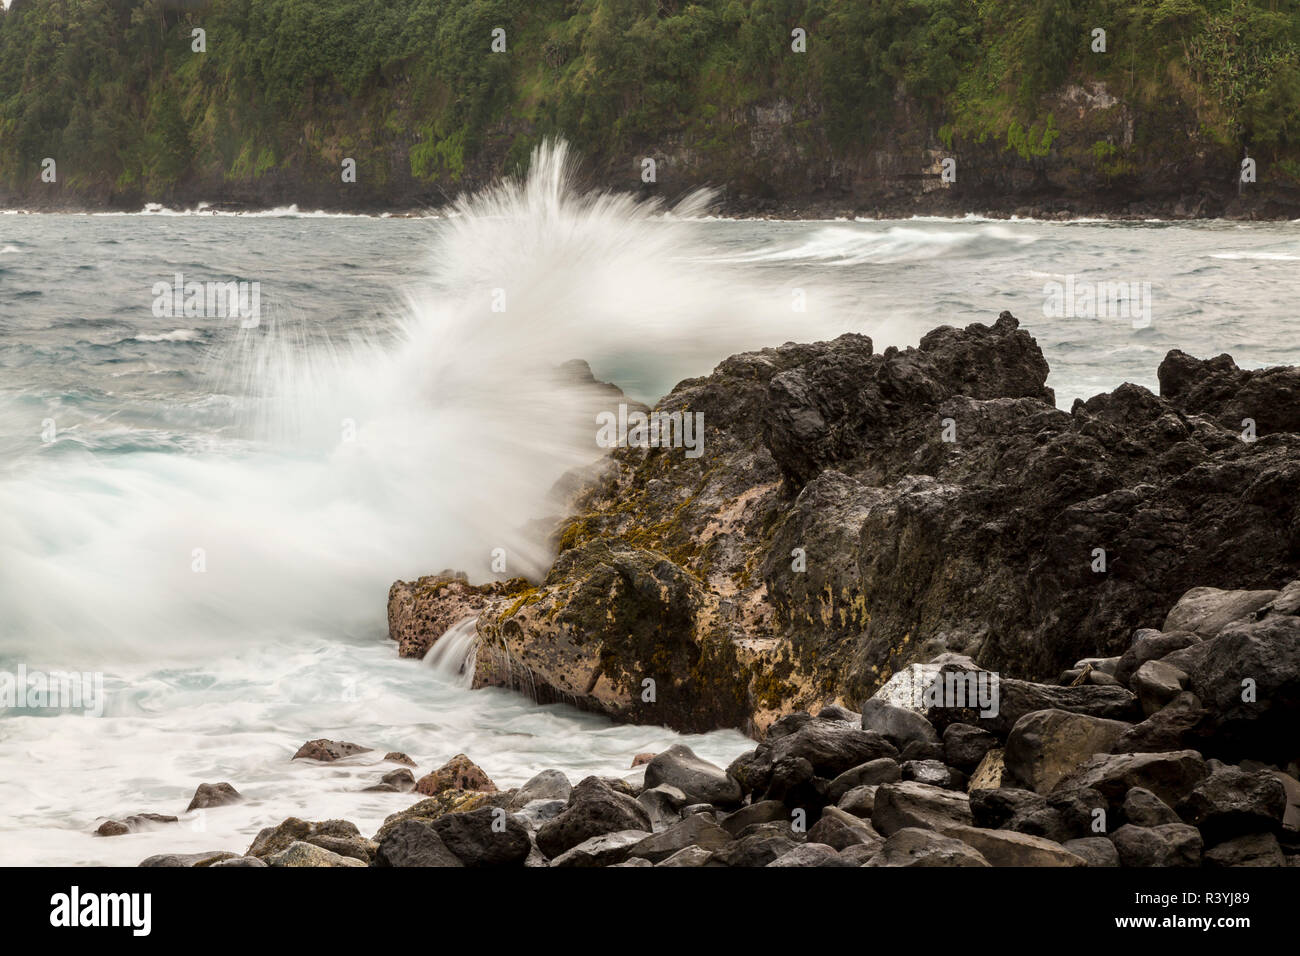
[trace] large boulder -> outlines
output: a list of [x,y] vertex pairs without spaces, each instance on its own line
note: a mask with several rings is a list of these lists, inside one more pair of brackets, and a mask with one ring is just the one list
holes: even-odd
[[1205,760],[1196,751],[1178,751],[1169,753],[1096,755],[1058,783],[1055,789],[1088,788],[1098,790],[1114,807],[1119,807],[1128,791],[1134,787],[1142,787],[1150,791],[1167,804],[1174,805],[1189,793],[1209,773]]
[[375,867],[463,867],[464,863],[448,849],[436,832],[427,824],[408,819],[393,827],[378,846],[373,862]]
[[550,769],[541,771],[517,789],[514,793],[508,805],[508,809],[513,810],[521,809],[530,803],[540,800],[556,800],[567,801],[572,791],[572,786],[564,773],[558,770]]
[[1152,660],[1144,663],[1133,674],[1130,685],[1138,697],[1144,714],[1150,716],[1161,709],[1185,690],[1189,680],[1188,675],[1178,668],[1162,660]]
[[1300,722],[1300,617],[1287,615],[1231,624],[1214,637],[1170,654],[1163,660],[1189,675],[1189,688],[1208,710],[1206,751],[1213,755],[1289,759],[1295,756],[1295,728]]
[[916,782],[905,782],[881,785],[877,788],[871,822],[876,831],[886,837],[906,827],[936,830],[943,833],[952,826],[972,824],[969,796],[964,794]]
[[494,867],[522,865],[532,846],[528,831],[524,824],[499,807],[483,807],[472,811],[445,814],[432,821],[429,825],[448,849],[468,867]]
[[1135,632],[1131,643],[1121,656],[1117,664],[1114,676],[1120,684],[1127,686],[1135,672],[1148,661],[1159,660],[1172,653],[1203,640],[1201,635],[1186,631],[1163,632],[1153,629],[1143,628]]
[[1178,814],[1151,791],[1135,786],[1125,796],[1122,806],[1122,815],[1125,822],[1142,827],[1153,827],[1165,824],[1182,822]]
[[691,846],[685,848],[668,858],[650,866],[671,868],[700,867],[707,865],[713,856],[712,852],[701,847]]
[[1117,753],[1153,753],[1201,749],[1205,737],[1212,732],[1208,712],[1195,695],[1189,692],[1182,692],[1153,714],[1124,732],[1111,748]]
[[770,745],[770,760],[774,764],[784,759],[806,759],[818,777],[833,778],[863,763],[880,758],[897,756],[897,749],[879,733],[857,729],[840,722],[815,719],[793,733],[777,739]]
[[1264,770],[1248,772],[1234,766],[1223,766],[1199,782],[1175,807],[1183,820],[1199,828],[1208,839],[1221,840],[1242,834],[1280,829],[1287,804],[1287,794],[1282,781],[1275,775]]
[[900,750],[913,741],[938,742],[939,738],[934,728],[924,717],[912,710],[890,704],[883,700],[873,698],[862,705],[861,729],[878,733]]
[[740,802],[742,794],[740,785],[721,768],[700,758],[688,746],[676,744],[656,756],[646,764],[644,783],[647,788],[668,785],[679,789],[690,803],[708,803],[720,806],[734,805]]
[[599,777],[586,777],[574,787],[563,812],[540,827],[536,835],[537,847],[551,859],[593,837],[622,830],[636,830],[651,831],[652,826],[649,814],[634,798],[613,788]]
[[1276,836],[1271,833],[1251,833],[1232,838],[1219,843],[1203,853],[1203,865],[1210,867],[1277,867],[1286,866],[1286,860]]
[[1008,736],[1003,758],[1005,768],[1011,780],[1039,793],[1048,793],[1062,780],[1095,755],[1109,753],[1117,740],[1131,725],[1127,723],[1058,710],[1044,710],[1027,713],[1017,721]]
[[589,868],[619,865],[635,854],[631,851],[648,835],[642,830],[622,830],[593,837],[562,853],[550,862],[551,867],[569,867]]
[[800,846],[800,842],[782,833],[767,831],[753,833],[735,840],[711,851],[707,862],[712,865],[719,865],[733,867],[765,867],[777,859]]
[[759,824],[777,821],[790,821],[792,811],[780,800],[766,800],[750,804],[721,819],[721,826],[733,836],[737,836],[748,827]]
[[911,780],[955,790],[965,789],[966,777],[961,772],[949,767],[939,759],[904,759],[900,766],[901,779],[906,781]]
[[845,794],[851,790],[865,786],[876,786],[880,784],[898,782],[901,778],[901,768],[895,760],[885,757],[881,757],[864,763],[845,771],[832,779],[826,788],[826,796],[828,800],[837,802]]
[[1105,837],[1095,836],[1074,839],[1065,841],[1062,845],[1066,850],[1085,860],[1087,866],[1098,868],[1120,867],[1120,858],[1113,842]]
[[817,822],[808,830],[807,837],[809,842],[828,845],[837,850],[842,850],[854,845],[874,845],[882,842],[882,838],[868,821],[835,807],[826,807]]
[[1226,590],[1210,587],[1195,587],[1186,592],[1166,615],[1162,632],[1185,632],[1204,638],[1216,637],[1229,624],[1251,618],[1254,613],[1274,600],[1279,592],[1275,590]]
[[664,784],[644,789],[635,799],[645,808],[650,817],[654,831],[662,830],[676,823],[681,819],[682,811],[689,803],[687,795],[677,788]]
[[654,863],[665,860],[689,846],[696,846],[712,852],[732,841],[733,835],[718,825],[708,813],[689,815],[676,824],[652,835],[645,835],[632,847],[630,855],[647,859]]
[[950,723],[943,731],[944,760],[950,765],[970,775],[977,768],[988,752],[998,746],[998,738],[987,731],[970,724],[958,723]]
[[[1037,711],[1054,710],[1110,721],[1129,721],[1142,716],[1136,695],[1122,687],[1085,684],[1065,687],[1004,678],[998,681],[998,705],[996,713],[986,717],[969,711],[976,725],[1004,738],[1023,716]],[[932,713],[932,718],[943,719],[940,713]],[[956,711],[953,716],[962,717],[964,712]]]
[[773,868],[806,867],[847,867],[859,865],[849,860],[843,859],[833,847],[818,843],[806,843],[793,849],[766,865]]

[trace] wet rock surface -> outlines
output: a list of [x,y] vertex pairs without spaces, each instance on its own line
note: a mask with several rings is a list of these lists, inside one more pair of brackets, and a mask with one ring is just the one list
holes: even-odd
[[[1203,702],[1216,693],[1214,734],[1244,742],[1252,733],[1271,735],[1296,716],[1295,597],[1275,603],[1300,572],[1295,525],[1300,518],[1300,415],[1291,413],[1297,369],[1239,370],[1227,356],[1202,360],[1174,351],[1160,364],[1160,395],[1131,384],[1057,410],[1040,348],[1008,312],[992,323],[934,329],[915,348],[876,350],[868,337],[855,335],[731,356],[706,377],[685,380],[658,404],[658,411],[703,413],[709,435],[703,456],[689,459],[680,448],[618,448],[597,469],[574,478],[570,517],[555,531],[556,561],[538,584],[502,594],[499,581],[476,592],[461,580],[444,582],[460,614],[479,601],[476,684],[524,687],[543,700],[567,699],[620,719],[696,731],[733,725],[757,734],[785,712],[834,706],[850,714],[900,670],[946,651],[971,656],[1006,678],[999,714],[963,722],[1003,735],[1026,713],[1051,708],[1133,723],[1187,689]],[[1266,708],[1230,707],[1232,661],[1250,660]],[[902,750],[914,741],[889,701],[862,714],[862,722]],[[1133,672],[1179,648],[1186,651],[1131,684]],[[1242,439],[1242,418],[1256,421],[1254,440]],[[1066,673],[1078,686],[1042,684]],[[455,615],[426,618],[432,631]],[[398,623],[391,635],[402,641],[409,624]]]

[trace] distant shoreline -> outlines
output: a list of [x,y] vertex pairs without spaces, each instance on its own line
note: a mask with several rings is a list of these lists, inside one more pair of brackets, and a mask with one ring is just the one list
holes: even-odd
[[[823,209],[811,210],[805,215],[799,210],[745,213],[737,210],[722,210],[703,216],[688,217],[695,221],[770,222],[827,222],[986,221],[1098,223],[1261,222],[1300,222],[1300,207],[1287,214],[1251,215],[1141,215],[1099,211],[1042,214],[1043,210],[978,210],[931,212],[900,210],[874,210],[872,216],[859,213],[834,215]],[[225,218],[287,218],[442,219],[455,218],[457,214],[447,207],[372,210],[317,208],[298,208],[296,204],[266,207],[224,208],[227,204],[198,204],[194,206],[172,207],[151,203],[140,209],[107,209],[102,207],[74,206],[63,208],[0,207],[0,215],[123,216],[178,218],[213,216]]]

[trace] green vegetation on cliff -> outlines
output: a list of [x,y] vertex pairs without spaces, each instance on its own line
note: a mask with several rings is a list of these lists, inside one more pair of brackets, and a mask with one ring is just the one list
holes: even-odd
[[[215,184],[316,184],[336,195],[344,157],[357,160],[359,192],[372,197],[448,194],[519,166],[542,137],[559,134],[569,138],[608,182],[636,186],[641,155],[685,157],[695,179],[780,189],[795,175],[892,148],[990,149],[1033,167],[1064,160],[1088,180],[1139,179],[1149,158],[1208,149],[1228,157],[1259,156],[1274,177],[1300,178],[1300,0],[478,0],[16,0],[0,18],[0,186],[18,197],[37,193],[44,157],[57,160],[59,189],[90,199],[159,199]],[[756,131],[775,129],[787,151],[756,145]],[[505,52],[492,52],[493,30],[504,29]],[[806,53],[793,51],[795,29],[806,31]],[[205,31],[206,52],[194,52],[196,28]],[[1095,51],[1097,29],[1105,30],[1105,52]]]

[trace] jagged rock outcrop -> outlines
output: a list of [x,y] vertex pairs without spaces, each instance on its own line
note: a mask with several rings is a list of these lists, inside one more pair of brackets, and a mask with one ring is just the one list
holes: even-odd
[[[619,448],[579,484],[572,515],[556,532],[557,559],[542,582],[504,594],[459,584],[444,605],[434,593],[414,616],[441,622],[480,604],[476,684],[519,687],[543,700],[565,700],[624,719],[696,731],[725,725],[759,731],[783,713],[837,701],[854,707],[906,666],[946,651],[969,655],[1005,678],[1047,679],[1078,661],[1091,674],[1084,689],[1100,698],[1094,717],[1129,720],[1160,708],[1179,691],[1167,681],[1147,684],[1143,701],[1119,684],[1169,645],[1186,660],[1170,659],[1193,691],[1224,672],[1228,656],[1199,648],[1205,634],[1164,626],[1159,649],[1126,651],[1135,629],[1162,627],[1166,614],[1191,588],[1248,589],[1266,596],[1300,575],[1300,412],[1296,402],[1298,369],[1240,370],[1225,356],[1203,361],[1172,351],[1160,368],[1161,396],[1129,383],[1063,411],[1055,408],[1042,352],[1006,312],[993,325],[934,329],[915,348],[875,351],[870,338],[850,333],[830,342],[785,345],[730,357],[709,376],[681,382],[657,407],[664,412],[703,413],[707,437],[704,456],[688,459],[679,448]],[[1288,644],[1287,624],[1274,622],[1227,641],[1253,660]],[[1004,734],[1021,714],[1056,704],[1007,699],[994,729]],[[1245,732],[1251,717],[1235,714],[1224,700],[1216,710],[1228,733]],[[1119,657],[1106,673],[1091,662]]]

